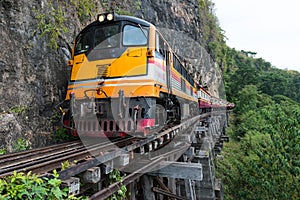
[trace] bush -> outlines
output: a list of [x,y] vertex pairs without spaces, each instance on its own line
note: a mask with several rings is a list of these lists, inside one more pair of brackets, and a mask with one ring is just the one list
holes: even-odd
[[2,179],[0,179],[0,199],[8,200],[9,199],[21,200],[26,199],[30,200],[32,199],[37,200],[52,199],[50,200],[73,199],[83,199],[86,197],[79,197],[79,198],[72,196],[68,196],[68,188],[62,189],[60,187],[62,181],[58,179],[59,174],[54,170],[53,173],[53,178],[50,179],[46,178],[42,179],[35,175],[30,172],[26,174],[22,172],[14,172],[13,174]]

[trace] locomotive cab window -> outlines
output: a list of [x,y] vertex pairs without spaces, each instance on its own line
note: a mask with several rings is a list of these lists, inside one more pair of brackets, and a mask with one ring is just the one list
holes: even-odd
[[75,50],[75,55],[77,55],[81,53],[87,53],[93,49],[114,48],[118,47],[120,42],[119,41],[120,24],[113,24],[113,25],[103,26],[93,26],[81,33],[79,35],[76,39]]
[[147,30],[144,28],[136,26],[130,25],[125,25],[123,29],[123,45],[126,46],[131,46],[146,45],[148,41],[148,30]]
[[92,31],[90,30],[87,31],[79,35],[76,40],[75,51],[75,55],[78,54],[86,52],[89,50],[90,50],[91,46]]

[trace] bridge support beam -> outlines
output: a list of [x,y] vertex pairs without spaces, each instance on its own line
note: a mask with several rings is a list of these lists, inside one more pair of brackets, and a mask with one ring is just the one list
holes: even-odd
[[172,178],[185,179],[196,180],[200,181],[203,179],[202,170],[202,165],[199,163],[192,163],[174,162],[165,161],[161,163],[161,168],[158,170],[147,173],[152,176],[156,176]]
[[142,179],[142,183],[143,195],[143,199],[146,200],[151,200],[155,199],[154,194],[152,191],[153,183],[153,179],[152,177],[147,175],[143,175],[141,179]]

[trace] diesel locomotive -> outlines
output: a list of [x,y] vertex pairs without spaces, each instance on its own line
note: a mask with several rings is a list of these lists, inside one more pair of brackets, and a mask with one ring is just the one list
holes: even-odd
[[199,94],[200,88],[187,69],[156,27],[152,24],[142,19],[130,16],[119,15],[115,13],[106,13],[98,15],[96,20],[87,26],[77,35],[72,52],[72,59],[67,62],[71,69],[70,78],[65,101],[67,109],[63,109],[63,125],[69,128],[73,134],[83,134],[91,136],[103,136],[112,137],[123,136],[127,134],[138,134],[147,135],[150,130],[171,123],[177,123],[190,117],[199,114],[199,107],[208,109],[210,105],[209,93],[202,88]]

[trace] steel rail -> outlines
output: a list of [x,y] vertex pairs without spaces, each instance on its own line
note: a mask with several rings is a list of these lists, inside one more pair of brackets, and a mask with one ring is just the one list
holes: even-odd
[[38,162],[41,160],[45,159],[45,160],[53,158],[53,157],[62,155],[67,154],[71,152],[80,150],[85,147],[81,144],[77,144],[70,148],[68,148],[68,147],[56,149],[55,145],[53,148],[46,151],[36,152],[34,154],[24,155],[24,157],[17,156],[14,158],[15,157],[10,158],[10,160],[6,162],[5,163],[5,159],[0,166],[0,172],[8,168],[12,168],[14,167],[18,168],[24,165],[31,164],[35,164],[33,163]]
[[95,144],[87,148],[82,144],[76,149],[72,149],[69,151],[61,151],[39,156],[35,158],[31,159],[26,162],[23,161],[19,163],[17,161],[14,165],[10,164],[6,167],[0,168],[0,177],[3,177],[9,175],[14,171],[20,172],[21,171],[27,172],[32,171],[33,173],[42,174],[54,169],[60,168],[62,163],[68,160],[70,162],[84,160],[88,158],[92,157],[91,152],[100,154],[101,152],[116,146],[117,145],[126,145],[126,142],[131,142],[132,138],[126,138],[126,140],[122,140],[114,143],[108,142],[107,143]]
[[77,145],[80,145],[81,143],[80,139],[75,141],[67,142],[54,145],[50,145],[50,146],[32,149],[15,153],[11,153],[0,155],[0,167],[3,166],[9,162],[13,162],[14,160],[27,159],[28,157],[32,157],[39,154],[45,153],[56,150],[61,149],[71,148]]

